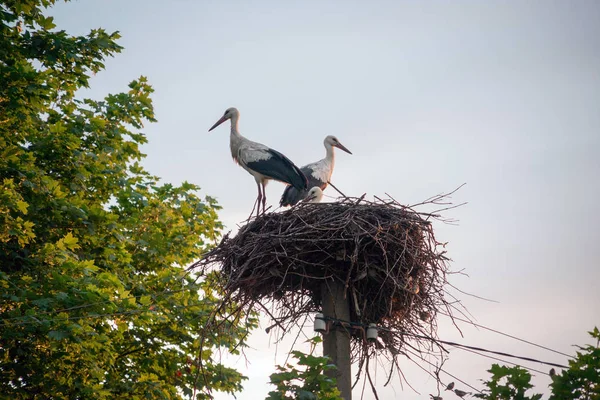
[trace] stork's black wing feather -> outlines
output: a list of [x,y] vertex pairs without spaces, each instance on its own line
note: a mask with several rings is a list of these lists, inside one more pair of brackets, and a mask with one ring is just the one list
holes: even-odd
[[307,178],[301,170],[293,162],[280,152],[270,148],[266,150],[272,156],[267,159],[245,163],[249,168],[259,173],[272,179],[287,183],[299,190],[306,190],[308,186],[308,182]]

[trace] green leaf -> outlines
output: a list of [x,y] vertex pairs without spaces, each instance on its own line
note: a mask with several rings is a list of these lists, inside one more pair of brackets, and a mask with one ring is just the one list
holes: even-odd
[[37,22],[43,29],[48,30],[55,28],[56,26],[53,22],[54,18],[52,17],[39,17]]
[[27,214],[28,206],[29,205],[25,202],[20,200],[16,202],[16,205],[19,211],[24,214]]
[[73,236],[71,232],[70,232],[65,235],[61,241],[62,245],[68,249],[72,251],[73,251],[79,248],[78,241],[78,239]]
[[297,399],[300,400],[317,400],[317,396],[314,394],[308,391],[304,390],[300,390],[297,395]]
[[145,306],[146,306],[150,305],[152,301],[151,296],[147,295],[146,295],[139,297],[139,303]]
[[66,338],[69,336],[68,332],[62,331],[51,331],[48,333],[48,337],[55,340],[61,340]]

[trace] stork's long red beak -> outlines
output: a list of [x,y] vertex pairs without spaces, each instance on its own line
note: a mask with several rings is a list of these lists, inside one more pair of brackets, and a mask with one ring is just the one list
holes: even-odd
[[226,121],[227,118],[224,116],[223,116],[208,130],[209,132],[211,131],[221,124]]
[[347,148],[340,143],[338,142],[335,146],[344,151],[348,153],[348,154],[352,154]]

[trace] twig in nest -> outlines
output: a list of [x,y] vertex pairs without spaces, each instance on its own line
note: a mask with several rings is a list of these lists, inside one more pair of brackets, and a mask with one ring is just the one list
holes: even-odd
[[348,196],[347,196],[343,193],[333,184],[329,181],[328,180],[328,184],[336,190],[344,199],[348,199]]

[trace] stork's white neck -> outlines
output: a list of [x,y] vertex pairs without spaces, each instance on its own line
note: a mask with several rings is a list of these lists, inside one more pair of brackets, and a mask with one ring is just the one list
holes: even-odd
[[238,127],[239,116],[234,114],[230,120],[231,124],[231,135],[240,136],[241,136],[239,132]]
[[325,142],[326,154],[325,160],[328,165],[329,174],[328,179],[328,181],[331,177],[334,167],[335,162],[335,158],[334,147],[330,144]]
[[327,143],[325,143],[326,153],[326,160],[331,162],[333,164],[335,157],[334,148],[331,144]]
[[230,121],[231,122],[230,137],[230,148],[231,154],[234,160],[238,161],[237,159],[238,155],[238,151],[244,139],[242,135],[239,133],[238,126],[239,116],[234,114]]

